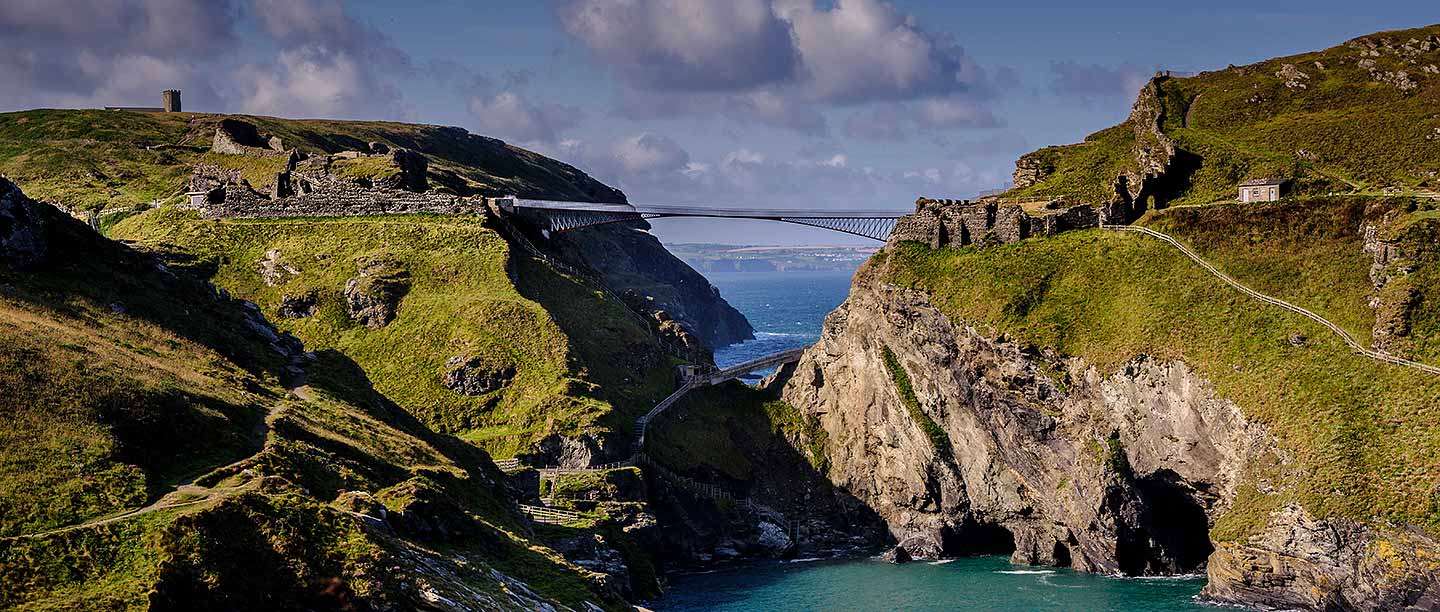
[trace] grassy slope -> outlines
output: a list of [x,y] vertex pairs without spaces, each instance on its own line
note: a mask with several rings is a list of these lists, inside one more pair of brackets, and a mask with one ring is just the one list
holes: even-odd
[[[1286,470],[1254,465],[1255,476],[1276,480],[1281,498],[1298,500],[1320,515],[1342,515],[1365,519],[1376,516],[1440,528],[1440,516],[1433,496],[1440,479],[1433,457],[1440,448],[1440,382],[1428,375],[1354,356],[1326,330],[1304,319],[1250,299],[1224,285],[1162,242],[1092,230],[989,249],[931,250],[909,243],[874,262],[889,281],[926,290],[949,317],[990,327],[1028,344],[1047,346],[1087,359],[1104,373],[1113,372],[1127,360],[1141,354],[1186,361],[1214,384],[1221,395],[1237,402],[1249,417],[1266,424],[1295,455],[1295,464]],[[1313,271],[1314,277],[1294,290],[1301,296],[1325,282],[1359,283],[1349,251],[1337,253],[1338,260],[1317,266],[1302,263],[1301,254],[1280,263]],[[1215,533],[1235,535],[1243,530],[1234,527],[1249,511],[1277,501],[1253,494],[1240,502]],[[1256,254],[1239,248],[1218,259],[1254,263]],[[1296,332],[1309,338],[1305,346],[1293,347],[1287,339]],[[1280,281],[1276,269],[1265,269],[1251,276]],[[1342,299],[1333,309],[1354,314],[1354,305]],[[1247,236],[1242,223],[1236,234]]]
[[[30,197],[78,210],[125,208],[179,197],[192,164],[203,161],[237,169],[257,188],[267,185],[284,157],[262,160],[207,153],[215,127],[222,116],[191,113],[137,113],[104,111],[36,110],[0,114],[0,172],[20,184]],[[513,195],[584,201],[621,201],[623,196],[572,167],[500,141],[466,133],[454,128],[386,122],[367,122],[241,117],[263,130],[281,136],[286,145],[310,153],[334,153],[346,150],[365,150],[369,141],[424,151],[430,161],[431,185],[461,194]]]
[[[455,433],[499,455],[508,456],[553,433],[575,435],[606,427],[622,427],[664,393],[670,377],[668,362],[652,361],[646,379],[629,380],[636,368],[635,354],[654,350],[648,332],[602,294],[521,256],[514,263],[518,287],[510,278],[511,253],[505,240],[474,217],[397,217],[213,222],[161,209],[123,221],[112,230],[115,235],[138,240],[153,248],[182,252],[195,258],[197,266],[216,269],[214,281],[241,297],[255,301],[277,324],[301,338],[310,349],[332,348],[355,360],[384,395],[438,430]],[[394,321],[380,329],[367,329],[348,318],[342,291],[361,261],[387,258],[407,270],[413,280]],[[488,367],[515,369],[513,383],[503,390],[474,398],[454,393],[440,384],[446,361],[453,356],[480,357]],[[318,296],[317,315],[303,319],[280,319],[274,315],[284,295],[308,294]],[[272,249],[299,273],[278,287],[264,284],[257,263]]]
[[[374,603],[415,606],[405,582],[417,576],[498,595],[504,588],[485,573],[491,567],[525,580],[542,593],[573,606],[589,599],[613,607],[620,603],[590,589],[582,571],[526,540],[493,481],[500,477],[483,453],[429,429],[377,394],[355,363],[330,350],[310,367],[311,385],[293,396],[278,383],[279,358],[249,329],[239,302],[215,299],[203,283],[159,270],[147,259],[94,235],[77,223],[56,223],[51,242],[55,257],[39,269],[19,272],[0,267],[0,383],[5,426],[0,438],[0,537],[35,533],[137,508],[184,481],[223,492],[198,505],[146,514],[134,519],[26,540],[0,542],[0,607],[35,609],[113,609],[142,606],[152,596],[182,608],[306,606],[324,608],[340,605],[325,593],[333,586]],[[452,526],[443,543],[370,528],[331,502],[343,491],[369,492],[398,512],[409,511],[411,499]],[[436,555],[431,548],[451,556],[428,564],[400,561]]]
[[[1199,204],[1234,198],[1237,183],[1249,178],[1278,177],[1297,179],[1299,188],[1312,192],[1374,190],[1389,186],[1436,189],[1440,182],[1440,141],[1426,139],[1440,124],[1440,76],[1420,73],[1426,64],[1440,65],[1440,49],[1416,55],[1414,64],[1387,51],[1376,57],[1362,56],[1359,48],[1342,46],[1164,82],[1161,93],[1166,119],[1163,128],[1183,149],[1199,155],[1204,160],[1173,204]],[[1132,131],[1125,124],[1090,135],[1083,144],[1046,148],[1039,153],[1054,164],[1056,172],[1042,183],[1006,194],[1015,197],[1071,197],[1096,204],[1107,200],[1114,176],[1133,166]],[[1403,94],[1390,84],[1375,81],[1357,62],[1372,59],[1380,72],[1407,71],[1421,86],[1416,92]],[[1440,25],[1372,35],[1371,39],[1387,38],[1398,44],[1440,33]],[[1309,76],[1304,89],[1287,88],[1276,74],[1288,62]]]

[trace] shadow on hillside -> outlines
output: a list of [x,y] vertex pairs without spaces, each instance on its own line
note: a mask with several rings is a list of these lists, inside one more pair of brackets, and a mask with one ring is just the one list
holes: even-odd
[[[659,420],[646,438],[650,456],[679,474],[750,499],[781,513],[787,524],[781,526],[799,545],[788,554],[809,555],[871,553],[890,539],[883,520],[855,496],[834,486],[823,472],[824,457],[808,457],[789,440],[814,442],[819,453],[819,426],[778,401],[779,384],[763,391],[734,382],[697,391]],[[735,516],[735,504],[713,501],[651,476],[647,479],[653,491],[662,490],[666,495],[651,495],[665,537],[662,559],[683,564],[728,542],[753,538],[753,521]],[[762,556],[760,551],[741,551]]]

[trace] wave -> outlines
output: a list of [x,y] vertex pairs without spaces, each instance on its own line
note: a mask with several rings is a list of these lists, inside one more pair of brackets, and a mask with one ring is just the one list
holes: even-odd
[[785,338],[792,337],[805,338],[816,337],[816,334],[806,333],[796,333],[774,332],[760,332],[758,331],[753,333],[757,339],[762,337],[769,338]]
[[805,563],[826,560],[822,557],[813,557],[811,558],[800,558],[788,560],[784,561],[784,563]]
[[941,560],[932,561],[927,563],[929,565],[942,565],[952,563],[956,559],[943,559]]
[[1043,575],[1056,574],[1055,570],[1001,570],[994,572],[999,574],[1022,575]]

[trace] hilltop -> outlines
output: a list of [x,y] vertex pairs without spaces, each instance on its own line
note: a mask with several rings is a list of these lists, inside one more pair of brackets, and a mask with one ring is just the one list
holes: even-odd
[[[1014,188],[1001,197],[1021,199],[1064,198],[1099,206],[1113,201],[1154,199],[1160,205],[1204,204],[1234,198],[1237,184],[1248,179],[1272,178],[1292,181],[1294,194],[1323,194],[1328,192],[1401,193],[1440,189],[1440,25],[1371,34],[1328,49],[1183,77],[1159,75],[1143,89],[1127,122],[1090,135],[1082,143],[1044,148],[1018,160]],[[1117,177],[1127,177],[1117,190]]]

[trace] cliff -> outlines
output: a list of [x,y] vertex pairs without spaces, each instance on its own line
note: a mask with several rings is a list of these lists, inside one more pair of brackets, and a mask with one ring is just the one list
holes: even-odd
[[[1425,557],[1437,551],[1427,502],[1437,484],[1414,449],[1434,447],[1440,435],[1426,415],[1440,397],[1440,380],[1354,355],[1327,330],[1234,292],[1160,242],[1086,230],[996,246],[934,249],[912,242],[893,243],[863,267],[846,302],[827,318],[822,337],[783,383],[781,399],[821,425],[827,480],[881,516],[894,542],[918,557],[1005,551],[1016,562],[1131,575],[1208,572],[1207,596],[1227,602],[1326,609],[1433,605],[1437,578]],[[1245,279],[1306,303],[1368,331],[1371,259],[1365,234],[1391,235],[1429,217],[1411,201],[1356,198],[1297,202],[1252,208],[1172,209],[1145,221],[1183,237]],[[1409,268],[1408,282],[1429,274],[1424,264]]]

